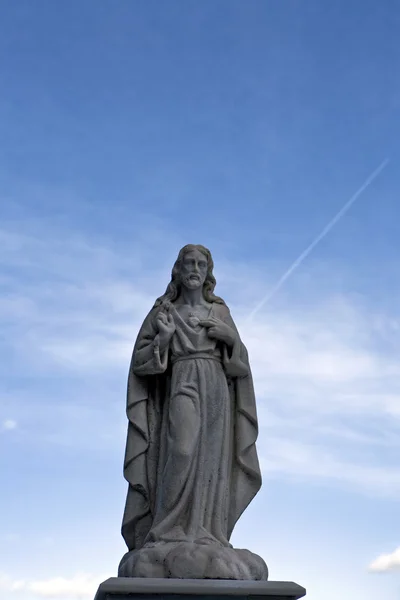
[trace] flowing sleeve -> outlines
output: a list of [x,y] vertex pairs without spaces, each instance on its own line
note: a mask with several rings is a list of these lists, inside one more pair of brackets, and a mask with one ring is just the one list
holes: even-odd
[[227,377],[233,378],[230,390],[235,417],[234,422],[234,460],[232,466],[230,492],[230,501],[228,519],[228,536],[230,536],[236,523],[240,516],[258,492],[261,486],[261,473],[255,444],[258,436],[258,422],[253,382],[247,349],[241,339],[228,307],[220,305],[215,314],[233,329],[236,335],[233,347],[229,348],[223,345],[223,363]]
[[[165,372],[168,360],[168,349],[160,354],[157,343],[157,330],[155,319],[158,312],[157,308],[151,310],[140,329],[134,348],[128,377],[127,396],[127,406],[128,428],[124,464],[124,475],[129,485],[122,525],[122,535],[129,550],[142,547],[152,524],[152,514],[155,498],[157,471],[157,459],[160,441],[160,430],[162,414],[162,405],[165,398]],[[119,570],[119,576],[126,576],[122,559]]]
[[169,346],[160,352],[159,343],[159,338],[156,326],[155,319],[159,309],[153,309],[146,318],[139,332],[135,345],[132,364],[132,370],[135,375],[142,376],[157,375],[165,372],[168,365],[168,360]]
[[227,374],[231,377],[246,377],[249,373],[249,366],[247,349],[241,340],[239,333],[232,318],[228,306],[221,306],[219,318],[232,328],[235,334],[235,340],[232,348],[229,348],[224,344],[222,354],[223,358],[223,363]]

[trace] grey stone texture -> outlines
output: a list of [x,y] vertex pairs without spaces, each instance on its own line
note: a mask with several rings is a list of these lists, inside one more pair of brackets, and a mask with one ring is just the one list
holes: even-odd
[[94,600],[234,600],[283,600],[297,600],[305,596],[306,591],[303,587],[291,582],[243,581],[199,580],[124,578],[110,578],[101,584]]
[[118,575],[124,577],[267,580],[269,571],[263,559],[247,550],[235,550],[229,542],[235,524],[261,487],[261,476],[255,444],[258,432],[255,396],[248,354],[225,302],[214,294],[215,282],[211,252],[202,246],[189,244],[181,250],[175,263],[166,293],[157,300],[140,329],[134,349],[129,374],[127,400],[128,431],[124,469],[124,474],[129,484],[122,530],[129,551],[121,561]]

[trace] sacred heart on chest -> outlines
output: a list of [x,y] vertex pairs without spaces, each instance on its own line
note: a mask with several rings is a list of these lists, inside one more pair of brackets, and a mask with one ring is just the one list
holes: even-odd
[[190,312],[188,316],[188,324],[194,329],[200,326],[200,317],[198,313]]

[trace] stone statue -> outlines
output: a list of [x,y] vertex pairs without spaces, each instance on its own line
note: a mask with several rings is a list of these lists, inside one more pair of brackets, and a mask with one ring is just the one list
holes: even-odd
[[254,390],[247,352],[225,302],[214,294],[213,260],[210,251],[201,245],[188,245],[181,249],[172,271],[172,277],[164,295],[157,300],[141,327],[134,349],[129,374],[127,400],[128,431],[124,467],[124,474],[129,485],[122,527],[122,534],[129,550],[120,563],[119,577],[129,577],[233,579],[267,580],[268,568],[260,557],[246,550],[233,549],[229,540],[236,522],[261,487],[261,476],[255,445],[258,429]]

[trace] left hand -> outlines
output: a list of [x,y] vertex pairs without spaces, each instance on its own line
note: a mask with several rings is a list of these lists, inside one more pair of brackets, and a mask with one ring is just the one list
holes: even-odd
[[208,331],[207,332],[209,337],[225,343],[230,347],[233,347],[236,337],[236,333],[231,327],[221,320],[213,317],[199,321],[199,325],[206,327]]

